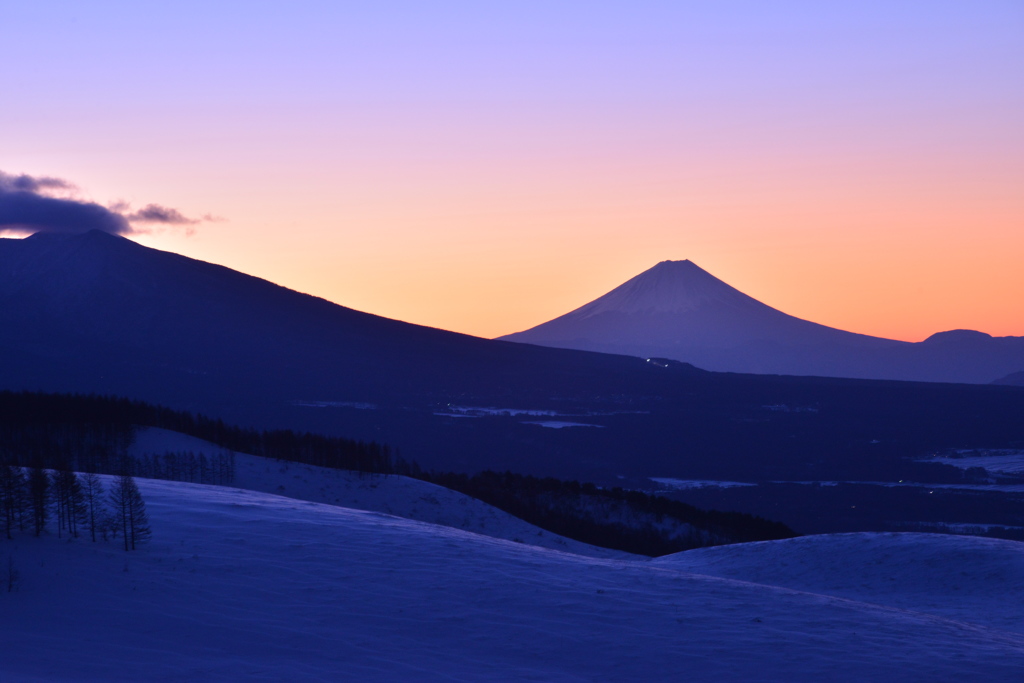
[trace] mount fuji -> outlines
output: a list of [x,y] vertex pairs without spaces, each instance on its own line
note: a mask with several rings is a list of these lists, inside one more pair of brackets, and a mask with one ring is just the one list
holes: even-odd
[[939,333],[918,344],[852,333],[800,319],[766,305],[723,282],[689,260],[664,261],[578,309],[530,329],[499,339],[545,346],[679,360],[713,371],[948,382],[988,383],[1024,368],[1024,337],[995,338],[980,332],[961,330]]

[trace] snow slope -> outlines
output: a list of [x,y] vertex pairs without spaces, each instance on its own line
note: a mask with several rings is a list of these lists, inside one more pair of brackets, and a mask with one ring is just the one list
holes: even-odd
[[[236,453],[234,486],[241,489],[278,494],[301,500],[385,513],[409,519],[458,528],[480,534],[594,557],[623,558],[636,557],[629,553],[596,547],[548,532],[476,499],[437,485],[402,476],[361,475],[357,473]],[[169,452],[190,452],[211,456],[224,452],[223,448],[195,437],[159,428],[138,428],[130,452],[133,456],[160,455]]]
[[703,548],[654,559],[656,566],[836,596],[906,610],[914,610],[977,625],[1024,634],[1024,543],[980,537],[909,533],[855,533],[800,537],[778,541]]
[[[965,612],[958,620],[933,615],[912,605],[896,608],[825,595],[679,571],[672,564],[586,558],[384,515],[222,487],[139,480],[152,520],[153,542],[127,555],[115,545],[24,536],[0,544],[0,560],[11,552],[22,575],[18,592],[0,594],[0,677],[5,681],[320,681],[361,680],[485,681],[489,680],[600,681],[676,680],[826,681],[1017,681],[1024,666],[1024,635],[984,624]],[[834,548],[835,577],[849,561],[846,583],[856,583],[858,570],[851,553],[918,546],[916,536],[884,536],[885,544]],[[1013,598],[1004,581],[984,580],[974,594]],[[980,559],[960,558],[968,571],[986,570],[1009,546]],[[946,568],[921,566],[921,577]]]

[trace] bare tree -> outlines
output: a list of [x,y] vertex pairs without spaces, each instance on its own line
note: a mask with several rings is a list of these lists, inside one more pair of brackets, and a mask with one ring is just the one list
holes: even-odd
[[78,537],[78,527],[85,517],[86,508],[81,485],[76,474],[71,469],[68,463],[64,460],[53,474],[52,481],[52,497],[56,506],[58,529],[59,537],[63,528],[73,537]]
[[12,539],[12,531],[16,523],[22,522],[27,500],[25,475],[22,468],[12,465],[0,465],[0,513],[2,513],[7,538]]
[[10,554],[8,561],[6,575],[4,578],[7,586],[7,592],[14,592],[20,579],[20,573],[16,568],[14,562],[13,554]]
[[49,514],[49,510],[47,505],[50,482],[49,476],[40,463],[29,468],[28,479],[29,498],[35,535],[40,536],[45,529]]
[[81,476],[81,487],[83,499],[85,506],[85,521],[89,529],[92,541],[96,543],[96,531],[103,525],[106,512],[103,503],[103,488],[101,478],[96,473],[86,473]]
[[128,474],[121,474],[115,479],[110,492],[110,499],[114,517],[124,537],[125,550],[135,550],[137,545],[146,541],[151,537],[151,533],[143,499],[133,478]]

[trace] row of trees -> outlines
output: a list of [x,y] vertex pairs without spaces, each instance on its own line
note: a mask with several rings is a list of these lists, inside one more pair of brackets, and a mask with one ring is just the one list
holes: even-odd
[[126,473],[113,477],[109,491],[105,491],[101,477],[94,473],[77,474],[66,466],[51,471],[38,466],[24,468],[0,463],[0,513],[6,537],[11,540],[15,531],[30,531],[39,536],[48,531],[51,518],[55,520],[58,537],[78,538],[87,532],[93,542],[121,536],[125,550],[132,550],[150,538],[151,532],[143,498],[132,476]]
[[158,427],[203,439],[231,451],[338,469],[369,473],[393,473],[400,458],[389,445],[287,430],[262,431],[229,425],[220,420],[121,398],[111,397],[0,391],[0,462],[29,466],[40,456],[47,463],[66,458],[74,470],[115,474],[119,472],[138,426]]
[[162,455],[154,454],[140,455],[131,461],[132,473],[139,477],[215,485],[228,485],[233,483],[235,478],[235,455],[233,451],[225,451],[208,457],[205,453],[186,452],[167,452]]

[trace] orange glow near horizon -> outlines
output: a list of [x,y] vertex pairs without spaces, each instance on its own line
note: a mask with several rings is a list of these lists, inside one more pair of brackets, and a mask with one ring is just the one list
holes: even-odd
[[[1024,164],[997,138],[953,156],[922,152],[934,139],[899,140],[870,132],[853,139],[788,151],[781,145],[697,145],[677,134],[647,147],[613,130],[574,132],[568,120],[559,128],[479,150],[495,131],[435,128],[434,144],[409,153],[397,148],[381,153],[382,132],[346,149],[358,172],[337,168],[303,140],[304,156],[278,149],[274,171],[297,182],[276,184],[274,200],[253,205],[250,191],[201,195],[183,187],[180,203],[200,210],[214,201],[231,222],[201,226],[192,238],[173,233],[136,237],[143,243],[224,264],[354,308],[407,321],[490,338],[528,328],[576,308],[662,260],[688,258],[736,288],[791,315],[855,332],[915,342],[947,329],[973,328],[998,336],[1024,334]],[[243,164],[232,170],[242,185],[259,185],[261,172]],[[245,153],[232,144],[223,156]],[[198,184],[217,186],[214,176]],[[129,178],[112,179],[111,189]]]
[[[689,259],[728,284],[785,313],[849,331],[911,341],[945,330],[969,327],[997,336],[1024,336],[1024,6],[1014,3],[738,3],[732,8],[646,1],[641,10],[569,3],[538,7],[458,7],[439,12],[391,1],[357,10],[344,4],[247,11],[244,27],[231,7],[203,7],[201,23],[175,8],[135,13],[112,6],[63,25],[25,5],[17,32],[0,27],[0,52],[11,64],[31,52],[39,75],[7,83],[10,106],[0,111],[0,171],[66,178],[79,186],[79,196],[98,202],[161,203],[192,217],[211,213],[226,220],[196,225],[192,237],[175,228],[132,236],[140,243],[228,266],[369,313],[485,337],[524,330],[581,306],[664,259]],[[53,54],[34,49],[45,36]]]

